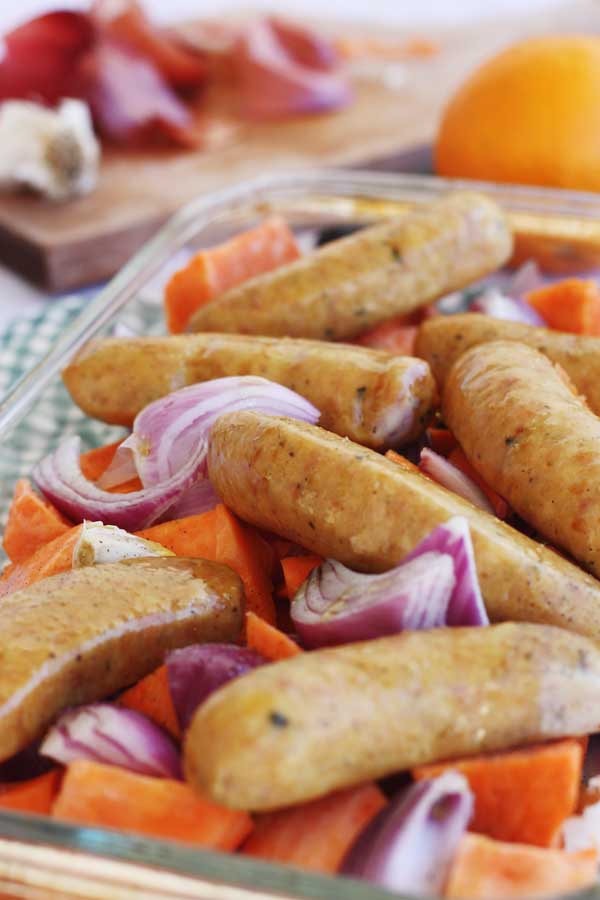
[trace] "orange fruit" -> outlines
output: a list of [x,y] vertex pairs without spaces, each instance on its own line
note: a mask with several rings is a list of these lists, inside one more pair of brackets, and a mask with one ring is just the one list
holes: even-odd
[[600,191],[600,36],[567,35],[533,38],[513,45],[485,63],[470,76],[450,101],[442,117],[434,153],[436,171],[442,175]]

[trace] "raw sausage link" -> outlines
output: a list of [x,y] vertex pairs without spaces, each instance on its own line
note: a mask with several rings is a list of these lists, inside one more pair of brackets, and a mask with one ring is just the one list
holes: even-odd
[[3,597],[0,607],[0,632],[3,646],[0,655],[0,760],[6,759],[38,737],[62,708],[104,698],[138,680],[163,662],[165,651],[192,643],[208,641],[235,641],[240,635],[243,617],[243,591],[239,577],[227,567],[203,560],[142,558],[79,569],[45,579],[30,587]]
[[472,464],[489,484],[503,496],[522,517],[553,543],[564,548],[596,575],[600,575],[600,421],[570,389],[552,363],[537,351],[517,342],[500,341],[474,347],[458,359],[448,374],[443,397],[443,414]]
[[427,364],[420,360],[366,348],[324,342],[212,333],[161,338],[107,339],[89,346],[63,371],[63,378],[75,402],[89,415],[114,424],[131,425],[138,412],[149,403],[182,386],[226,376],[239,375],[259,375],[295,390],[313,403],[321,412],[321,422],[327,429],[372,447],[399,446],[418,438],[436,399],[435,385]]
[[367,571],[382,571],[393,567],[432,529],[455,515],[464,515],[469,521],[480,583],[488,612],[493,620],[515,620],[554,624],[600,640],[600,583],[574,565],[417,472],[408,471],[372,451],[312,426],[291,420],[238,411],[221,417],[213,427],[209,457],[209,475],[223,501],[245,520],[292,540],[322,556],[335,558],[350,566]]
[[324,246],[314,253],[272,272],[255,278],[233,289],[199,309],[191,320],[190,330],[230,332],[313,338],[323,340],[349,340],[392,316],[408,313],[493,271],[510,257],[513,239],[501,210],[494,202],[478,194],[454,193],[396,220],[368,228]]
[[509,623],[482,628],[457,628],[415,632],[303,654],[277,664],[258,668],[216,692],[197,712],[188,731],[184,752],[187,778],[218,802],[243,809],[264,810],[302,802],[332,791],[434,761],[511,748],[556,737],[591,733],[600,727],[600,649],[590,640],[547,626]]
[[563,367],[580,393],[585,396],[590,407],[596,414],[600,414],[600,338],[575,335],[472,313],[468,314],[432,318],[422,324],[417,335],[416,354],[428,362],[439,386],[443,386],[452,365],[458,357],[470,347],[496,340],[514,340],[532,347]]

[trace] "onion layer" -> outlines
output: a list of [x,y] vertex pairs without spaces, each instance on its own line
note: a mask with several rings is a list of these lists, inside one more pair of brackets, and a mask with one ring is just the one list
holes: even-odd
[[382,574],[372,575],[354,572],[335,560],[327,560],[312,572],[296,594],[291,607],[291,615],[297,632],[306,647],[319,647],[375,638],[405,630],[414,630],[448,626],[480,626],[489,624],[478,581],[468,523],[464,517],[453,517],[448,522],[432,531],[397,567]]
[[467,500],[476,506],[493,515],[494,511],[489,501],[479,486],[445,457],[426,447],[421,450],[419,468],[437,483]]
[[439,896],[443,889],[453,859],[472,814],[473,797],[465,778],[457,772],[450,770],[437,778],[422,781],[412,786],[382,810],[360,835],[342,863],[341,873],[370,881],[390,890],[421,896]]
[[196,710],[210,695],[214,691],[231,680],[264,663],[264,658],[252,650],[231,644],[204,644],[190,646],[173,651],[168,655],[166,660],[170,692],[181,729],[186,730]]
[[173,741],[165,732],[140,713],[111,704],[101,703],[84,706],[66,711],[49,731],[39,749],[39,753],[65,765],[77,759],[84,759],[118,766],[141,774],[169,778],[181,778],[181,769],[179,753]]
[[315,424],[319,417],[319,411],[304,398],[290,389],[258,376],[232,376],[212,380],[182,388],[146,406],[136,417],[131,438],[125,444],[132,449],[138,474],[145,488],[168,479],[202,448],[203,473],[205,473],[209,434],[216,420],[221,414],[241,410],[251,410],[277,416],[286,416]]
[[454,565],[455,584],[449,604],[445,625],[453,626],[484,626],[489,624],[489,620],[482,597],[478,579],[471,537],[467,519],[461,516],[453,516],[445,523],[437,527],[410,552],[405,559],[405,563],[433,551],[448,554],[452,557]]
[[[75,521],[96,520],[132,531],[147,527],[166,514],[180,516],[207,511],[216,505],[218,498],[206,476],[206,464],[210,431],[217,418],[224,413],[241,409],[254,410],[277,416],[286,416],[315,424],[320,412],[303,397],[284,387],[259,377],[242,376],[219,379],[183,388],[149,405],[135,418],[133,435],[119,448],[116,465],[119,479],[128,468],[127,453],[132,451],[143,490],[125,494],[110,493],[84,478],[79,464],[80,444],[78,437],[66,438],[54,453],[43,460],[32,472],[39,489],[61,510]],[[114,472],[107,472],[102,484],[114,483]]]
[[445,553],[428,552],[383,574],[371,575],[354,572],[337,561],[328,560],[314,570],[298,591],[291,606],[291,614],[294,625],[304,645],[308,647],[319,647],[375,638],[405,630],[429,629],[446,624],[447,610],[455,584],[453,558]]

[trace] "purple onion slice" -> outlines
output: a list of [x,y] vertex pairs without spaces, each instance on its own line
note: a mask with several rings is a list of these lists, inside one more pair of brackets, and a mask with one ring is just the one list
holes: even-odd
[[469,526],[467,519],[462,516],[453,516],[445,523],[437,527],[416,546],[404,559],[405,563],[432,551],[451,555],[454,563],[455,586],[448,606],[446,624],[450,626],[484,626],[489,624],[489,620],[480,589]]
[[426,447],[421,450],[419,468],[437,483],[467,500],[476,506],[493,515],[494,511],[488,499],[479,486],[450,461],[434,451]]
[[75,760],[83,759],[118,766],[140,774],[177,779],[181,779],[181,766],[179,753],[172,739],[160,728],[140,713],[108,703],[98,703],[75,708],[64,712],[47,734],[39,749],[40,754],[65,765]]
[[111,493],[85,478],[79,465],[80,442],[78,437],[66,438],[56,450],[34,468],[33,477],[41,491],[63,512],[78,523],[86,519],[119,526],[129,531],[143,529],[169,514],[170,517],[208,511],[218,503],[218,497],[208,481],[206,467],[210,431],[217,418],[226,412],[245,409],[294,418],[315,424],[320,412],[305,399],[291,390],[260,377],[241,376],[218,379],[184,388],[154,402],[139,413],[135,420],[133,433],[115,455],[114,468],[107,471],[101,481],[102,486],[118,484],[125,473],[131,473],[131,453],[143,486],[142,490],[126,494]]
[[166,661],[170,692],[180,726],[184,730],[188,727],[196,710],[210,695],[214,691],[231,680],[260,665],[265,663],[264,658],[252,650],[231,644],[201,644],[175,650],[168,654]]
[[448,607],[456,583],[453,558],[445,552],[434,551],[424,554],[385,573],[373,575],[355,572],[335,560],[328,560],[312,571],[295,596],[291,608],[292,621],[303,644],[308,647],[320,647],[376,638],[406,630],[427,629],[446,625]]
[[450,770],[438,777],[414,784],[389,804],[370,822],[349,851],[340,868],[342,874],[367,880],[392,891],[404,892],[418,896],[439,896],[443,890],[454,856],[473,812],[473,797],[466,779],[457,772]]

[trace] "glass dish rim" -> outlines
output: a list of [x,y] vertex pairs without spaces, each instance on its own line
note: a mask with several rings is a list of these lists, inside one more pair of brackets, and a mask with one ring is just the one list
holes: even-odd
[[[277,174],[242,182],[217,192],[196,198],[180,209],[132,258],[93,299],[66,330],[52,350],[11,388],[0,404],[0,444],[10,434],[76,350],[118,314],[169,258],[199,232],[225,215],[273,201],[310,194],[334,201],[353,200],[426,201],[450,190],[481,191],[514,210],[600,221],[600,199],[591,193],[435,177],[343,169],[324,169]],[[353,900],[376,900],[390,896],[407,900],[402,894],[391,894],[367,883],[322,876],[230,854],[201,851],[166,841],[153,840],[106,829],[71,826],[45,818],[0,812],[0,838],[29,847],[46,846],[50,851],[76,851],[98,857],[200,878],[212,887],[214,897],[230,897],[220,889],[239,888],[249,897],[277,896]],[[568,895],[576,898],[600,899],[600,886]],[[239,870],[241,881],[222,880]]]

